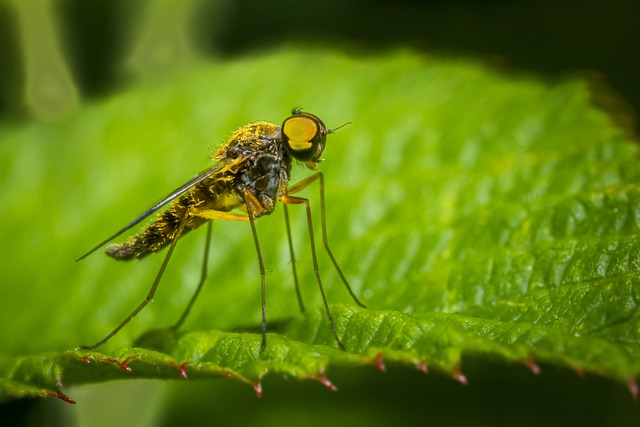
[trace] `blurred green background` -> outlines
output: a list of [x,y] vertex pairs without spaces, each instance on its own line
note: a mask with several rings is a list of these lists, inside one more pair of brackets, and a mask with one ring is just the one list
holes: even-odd
[[[222,61],[288,44],[321,45],[366,56],[399,46],[442,55],[474,57],[508,70],[533,72],[551,79],[570,73],[583,72],[606,82],[633,109],[640,107],[640,49],[639,2],[630,0],[594,1],[411,1],[265,1],[151,0],[145,1],[18,0],[0,2],[0,122],[20,124],[35,120],[62,121],[83,105],[200,60]],[[436,373],[426,377],[405,368],[393,367],[385,374],[363,368],[333,372],[332,379],[341,389],[336,395],[313,383],[299,383],[276,378],[266,381],[267,395],[260,401],[246,385],[222,381],[193,384],[143,382],[79,388],[70,392],[82,405],[75,408],[53,399],[4,403],[0,408],[2,425],[152,425],[233,424],[325,425],[330,422],[353,425],[423,424],[448,425],[556,425],[616,425],[638,414],[637,407],[628,406],[629,393],[618,385],[595,378],[582,379],[570,372],[554,372],[553,368],[543,367],[544,376],[534,377],[523,367],[485,366],[465,365],[465,373],[475,381],[468,389]],[[611,398],[607,403],[594,398],[605,395]]]
[[640,4],[633,0],[612,0],[605,3],[594,0],[529,0],[514,2],[502,0],[475,1],[455,0],[401,0],[392,2],[381,0],[270,1],[250,0],[188,0],[184,1],[154,0],[131,2],[124,0],[66,0],[10,1],[0,1],[0,118],[24,118],[34,113],[57,116],[75,107],[78,100],[98,98],[152,75],[166,72],[201,57],[222,60],[284,44],[326,44],[336,48],[371,54],[386,48],[402,46],[449,55],[475,56],[515,70],[531,71],[551,77],[579,71],[589,72],[602,78],[632,106],[640,107],[640,53],[638,49]]

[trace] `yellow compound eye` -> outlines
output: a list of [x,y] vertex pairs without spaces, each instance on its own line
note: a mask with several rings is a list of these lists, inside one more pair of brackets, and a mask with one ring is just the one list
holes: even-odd
[[321,120],[313,114],[294,111],[292,115],[283,122],[282,129],[283,141],[289,153],[296,159],[300,161],[318,161],[324,147],[327,131]]
[[292,116],[291,118],[285,121],[282,129],[287,138],[289,147],[294,151],[302,151],[310,149],[313,145],[313,141],[318,134],[319,129],[316,122],[307,117]]

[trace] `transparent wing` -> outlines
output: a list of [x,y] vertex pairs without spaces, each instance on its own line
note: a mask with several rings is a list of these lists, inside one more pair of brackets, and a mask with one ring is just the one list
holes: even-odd
[[103,246],[138,224],[145,219],[157,211],[169,202],[183,194],[191,188],[204,180],[213,176],[227,169],[228,165],[225,166],[218,164],[199,173],[186,183],[174,190],[151,207],[142,213],[123,228],[98,244],[86,253],[77,259],[76,262],[85,258]]

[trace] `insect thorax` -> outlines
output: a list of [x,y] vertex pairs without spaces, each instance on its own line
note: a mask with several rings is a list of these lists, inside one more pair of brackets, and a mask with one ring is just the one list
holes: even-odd
[[246,191],[250,192],[261,206],[254,211],[254,216],[258,217],[272,212],[279,196],[285,193],[289,182],[292,161],[283,144],[281,130],[278,125],[268,122],[257,122],[242,127],[233,134],[226,144],[221,147],[216,154],[216,160],[228,162],[242,157],[243,160],[233,174],[234,176],[230,183],[232,189],[238,197],[243,198]]

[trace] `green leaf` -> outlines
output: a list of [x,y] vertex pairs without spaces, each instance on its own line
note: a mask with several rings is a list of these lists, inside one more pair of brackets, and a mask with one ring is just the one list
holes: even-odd
[[[596,374],[632,385],[640,370],[638,296],[640,197],[636,146],[606,113],[593,105],[595,93],[585,81],[574,79],[551,84],[529,76],[507,76],[468,61],[444,60],[401,51],[378,57],[357,58],[320,50],[283,52],[215,64],[208,63],[88,106],[67,122],[1,127],[3,282],[0,314],[3,355],[0,361],[0,388],[5,396],[62,395],[61,386],[123,378],[196,378],[231,376],[260,388],[260,380],[267,372],[320,381],[332,388],[325,374],[330,367],[393,362],[443,370],[465,382],[460,366],[466,355],[536,366],[538,362]],[[333,340],[314,279],[303,208],[291,210],[299,276],[307,312],[301,315],[297,307],[281,209],[256,223],[267,270],[268,348],[260,353],[260,282],[252,237],[247,223],[215,222],[208,281],[181,333],[173,334],[164,329],[176,321],[195,288],[201,265],[205,231],[191,233],[181,240],[153,302],[100,351],[73,350],[76,346],[95,342],[117,325],[146,295],[163,256],[121,264],[97,253],[77,264],[72,261],[210,163],[206,156],[237,127],[255,120],[283,121],[291,107],[299,105],[320,116],[331,129],[351,120],[352,124],[329,136],[322,169],[326,178],[328,236],[334,253],[366,309],[355,306],[319,245],[320,270],[338,331],[348,351],[340,351]],[[319,190],[310,187],[303,194],[311,199],[316,230],[320,237]],[[306,176],[303,168],[294,168],[294,182]]]

